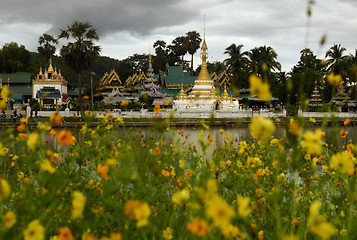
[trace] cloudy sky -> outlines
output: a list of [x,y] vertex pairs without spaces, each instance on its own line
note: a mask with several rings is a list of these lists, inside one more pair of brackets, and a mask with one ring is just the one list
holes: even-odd
[[[327,50],[335,43],[340,44],[347,49],[346,54],[354,53],[357,48],[357,0],[315,0],[312,9],[311,21],[308,25],[306,11],[308,0],[168,0],[18,0],[0,0],[0,47],[6,43],[13,42],[23,45],[30,51],[36,51],[38,44],[38,39],[44,32],[58,36],[60,28],[64,29],[75,20],[91,22],[98,31],[100,39],[98,43],[102,48],[102,55],[119,59],[123,59],[136,53],[145,53],[154,52],[152,45],[157,40],[164,40],[169,44],[176,37],[193,30],[198,31],[203,37],[204,27],[204,14],[206,18],[206,41],[208,46],[209,62],[222,61],[229,56],[224,55],[224,50],[233,43],[245,45],[243,50],[248,51],[253,48],[264,45],[271,46],[278,53],[278,61],[282,63],[283,70],[288,71],[298,62],[301,50],[305,47],[309,47],[318,57],[323,58]],[[319,47],[319,41],[324,34],[328,35],[325,46]],[[195,63],[200,62],[200,54],[196,52]],[[64,42],[60,42],[59,49]],[[185,59],[190,59],[188,54]]]

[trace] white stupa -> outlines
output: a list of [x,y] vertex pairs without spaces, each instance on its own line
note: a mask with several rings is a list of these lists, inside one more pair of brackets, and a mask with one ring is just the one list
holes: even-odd
[[211,112],[215,110],[230,110],[239,109],[238,101],[233,102],[232,97],[228,95],[226,88],[224,93],[221,97],[214,87],[214,83],[207,69],[207,45],[204,37],[201,49],[202,51],[202,63],[201,70],[197,78],[194,83],[192,90],[187,97],[182,88],[177,98],[173,102],[173,109],[176,111],[188,111],[190,110],[200,112]]

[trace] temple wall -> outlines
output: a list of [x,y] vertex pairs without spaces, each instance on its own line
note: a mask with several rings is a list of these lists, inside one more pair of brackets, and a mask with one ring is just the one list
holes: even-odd
[[[188,111],[184,112],[177,112],[170,110],[162,109],[160,113],[158,114],[154,112],[149,112],[145,109],[139,111],[128,111],[124,112],[116,111],[109,112],[106,114],[112,114],[115,119],[119,117],[124,118],[167,118],[173,115],[174,118],[194,118],[192,119],[201,118],[212,118],[210,117],[219,118],[230,118],[228,119],[237,118],[248,118],[257,116],[261,116],[269,118],[277,118],[286,116],[286,112],[285,110],[281,112],[277,113],[266,110],[262,110],[258,112],[250,110],[228,111],[223,111],[219,110],[211,112],[202,112],[195,110]],[[59,115],[67,117],[77,116],[78,112],[76,111],[60,111]],[[52,112],[50,111],[38,111],[38,117],[49,117]],[[103,117],[103,112],[95,111],[96,117]]]

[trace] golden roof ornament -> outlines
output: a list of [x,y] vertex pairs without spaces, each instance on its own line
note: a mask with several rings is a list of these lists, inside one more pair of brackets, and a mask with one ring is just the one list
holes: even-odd
[[50,56],[49,69],[48,67],[48,72],[51,73],[53,72],[52,62],[52,58]]
[[39,75],[43,75],[42,70],[42,66],[40,66],[40,70]]

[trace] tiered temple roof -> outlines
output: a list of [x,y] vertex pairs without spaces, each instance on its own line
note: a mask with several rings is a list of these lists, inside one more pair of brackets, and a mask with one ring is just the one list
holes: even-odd
[[309,107],[317,107],[322,105],[322,101],[319,90],[318,85],[316,80],[315,83],[315,84],[313,92],[311,96],[310,103],[309,102]]

